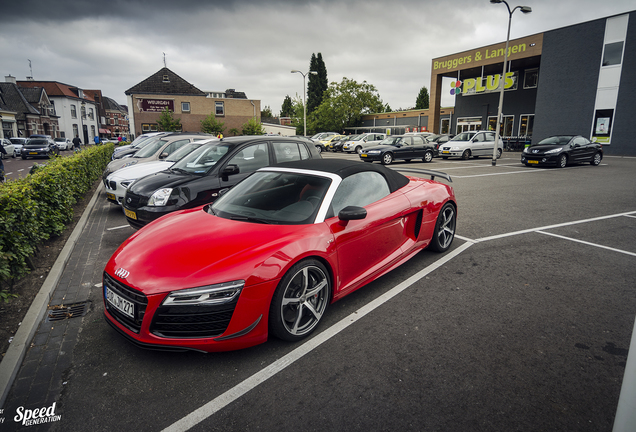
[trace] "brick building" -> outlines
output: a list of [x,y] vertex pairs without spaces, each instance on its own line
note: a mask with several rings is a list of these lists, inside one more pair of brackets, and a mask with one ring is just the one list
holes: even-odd
[[201,131],[201,121],[213,113],[217,122],[223,122],[227,135],[233,127],[240,131],[243,125],[254,117],[260,122],[260,100],[249,100],[244,93],[229,89],[224,92],[206,92],[199,89],[165,67],[129,89],[125,93],[128,99],[129,114],[131,133],[136,135],[157,130],[157,122],[163,109],[167,108],[173,112],[173,117],[180,120],[183,131],[196,132]]

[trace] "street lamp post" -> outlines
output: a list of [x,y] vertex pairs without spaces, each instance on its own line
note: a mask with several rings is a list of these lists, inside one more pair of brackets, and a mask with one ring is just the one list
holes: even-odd
[[306,123],[306,105],[305,101],[306,95],[306,91],[305,78],[307,74],[317,75],[317,71],[309,71],[306,73],[304,73],[298,70],[292,70],[291,73],[300,73],[303,77],[303,98],[304,120],[304,136],[307,136]]
[[511,10],[509,4],[504,0],[490,0],[491,3],[504,3],[508,9],[509,15],[508,27],[505,51],[504,52],[503,73],[500,82],[500,93],[497,118],[496,123],[496,128],[495,141],[492,159],[492,166],[496,166],[498,148],[498,144],[500,137],[500,127],[502,119],[502,113],[504,94],[505,81],[508,57],[508,53],[510,33],[511,23],[513,13],[518,9],[523,13],[529,13],[533,11],[530,6],[517,6]]

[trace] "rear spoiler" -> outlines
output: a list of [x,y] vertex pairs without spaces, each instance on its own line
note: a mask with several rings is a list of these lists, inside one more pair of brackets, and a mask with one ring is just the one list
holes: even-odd
[[424,169],[410,168],[401,168],[395,167],[394,170],[402,172],[409,172],[426,175],[430,176],[430,179],[433,180],[437,177],[440,177],[444,179],[449,182],[452,182],[451,175],[438,171]]

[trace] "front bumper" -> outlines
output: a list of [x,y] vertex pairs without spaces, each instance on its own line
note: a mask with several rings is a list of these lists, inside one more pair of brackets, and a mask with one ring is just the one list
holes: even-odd
[[[168,307],[161,305],[168,292],[147,296],[115,277],[104,272],[104,288],[102,295],[105,307],[104,312],[106,321],[129,341],[142,348],[173,351],[192,350],[203,352],[215,352],[242,349],[265,342],[268,335],[268,314],[270,300],[279,280],[274,280],[243,288],[238,300],[231,304],[212,306],[188,306]],[[112,290],[128,301],[134,303],[133,317],[126,316],[114,307],[106,298],[106,288]]]
[[382,159],[382,154],[374,154],[362,153],[359,155],[361,160],[372,161],[381,161]]
[[527,165],[546,166],[555,166],[558,164],[558,160],[560,155],[532,155],[522,154],[521,158],[521,162]]

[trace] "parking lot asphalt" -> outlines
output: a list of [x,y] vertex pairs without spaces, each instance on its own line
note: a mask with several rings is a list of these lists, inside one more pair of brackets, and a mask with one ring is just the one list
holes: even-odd
[[[316,334],[303,343],[291,344],[274,339],[248,350],[220,354],[168,353],[142,350],[126,342],[104,322],[100,275],[111,253],[132,233],[119,209],[106,202],[101,190],[55,286],[50,303],[87,302],[86,315],[57,321],[39,319],[0,414],[2,430],[252,430],[540,430],[612,430],[636,312],[636,241],[636,158],[606,157],[600,166],[581,165],[559,169],[527,168],[519,163],[519,153],[505,153],[494,168],[488,159],[435,161],[430,164],[396,162],[390,168],[413,167],[434,169],[451,174],[459,208],[457,238],[447,254],[424,251],[402,266],[331,306]],[[23,424],[14,420],[20,412],[52,407],[55,414],[47,424]],[[324,157],[357,159],[356,155],[326,153]]]

